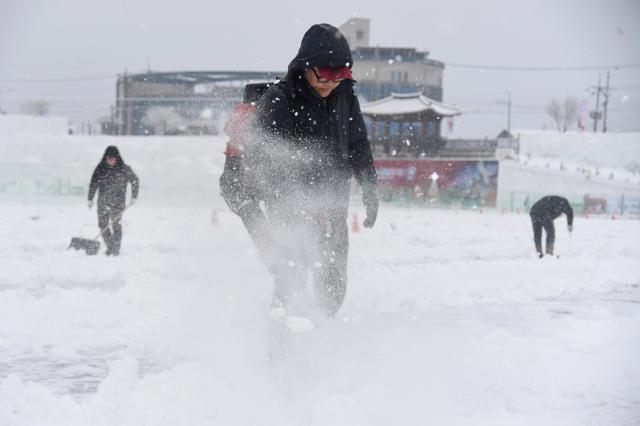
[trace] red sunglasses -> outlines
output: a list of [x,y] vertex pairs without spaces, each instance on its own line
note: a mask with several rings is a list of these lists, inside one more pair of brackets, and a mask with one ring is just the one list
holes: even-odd
[[348,67],[339,67],[335,68],[329,67],[317,67],[317,72],[315,67],[311,68],[318,82],[322,84],[330,82],[340,83],[343,80],[352,78],[351,69]]

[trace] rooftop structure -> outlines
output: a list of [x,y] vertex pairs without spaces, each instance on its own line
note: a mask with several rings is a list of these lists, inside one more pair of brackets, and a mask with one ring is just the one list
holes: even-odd
[[361,104],[361,109],[367,123],[369,137],[375,155],[382,156],[425,155],[433,156],[437,154],[444,144],[440,136],[440,127],[443,118],[456,116],[461,114],[460,110],[453,106],[447,105],[429,98],[421,93],[400,94],[394,93],[390,96],[380,100]]
[[402,119],[410,121],[419,121],[428,115],[434,115],[438,117],[446,117],[460,115],[462,111],[455,107],[433,100],[418,92],[405,94],[394,93],[390,96],[380,100],[367,103],[361,105],[362,113],[373,118],[378,120],[389,119]]

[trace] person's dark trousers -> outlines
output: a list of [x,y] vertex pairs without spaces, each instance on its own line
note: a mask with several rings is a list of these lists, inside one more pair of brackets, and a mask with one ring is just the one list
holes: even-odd
[[554,226],[553,221],[547,220],[533,216],[531,216],[532,223],[534,236],[534,241],[537,253],[538,252],[541,257],[543,253],[541,239],[542,241],[542,230],[544,229],[546,236],[546,253],[553,256],[554,250],[555,234],[555,230]]
[[329,317],[334,317],[340,309],[345,299],[347,286],[347,270],[349,243],[348,226],[347,222],[349,199],[349,181],[341,178],[328,181],[319,187],[322,194],[319,210],[316,215],[314,235],[317,247],[315,265],[320,267],[313,267],[313,282],[315,296],[320,306]]
[[347,283],[348,234],[348,227],[345,218],[335,217],[324,223],[320,223],[316,233],[319,249],[319,268],[314,268],[314,291],[320,305],[328,316],[333,317],[341,307],[345,299]]
[[272,248],[275,252],[271,253],[272,262],[270,269],[274,276],[275,285],[272,303],[272,308],[281,306],[288,309],[293,298],[305,289],[305,284],[310,274],[312,275],[313,293],[319,306],[326,315],[333,317],[339,311],[345,298],[347,282],[348,231],[346,219],[340,220],[318,220],[316,223],[278,229],[275,233],[287,243]]
[[119,206],[99,205],[98,210],[98,225],[101,230],[103,229],[102,234],[104,240],[107,247],[106,255],[119,255],[122,237],[122,227],[120,222],[124,208],[123,206]]

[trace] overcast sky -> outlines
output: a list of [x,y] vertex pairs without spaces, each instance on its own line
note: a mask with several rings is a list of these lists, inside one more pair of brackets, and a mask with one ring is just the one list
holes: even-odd
[[[0,107],[12,113],[19,112],[21,103],[28,99],[47,99],[53,103],[52,113],[81,121],[107,114],[115,99],[115,75],[124,71],[142,72],[149,68],[159,71],[196,70],[283,70],[296,52],[302,35],[311,24],[325,22],[338,26],[352,16],[371,18],[371,45],[413,47],[430,51],[431,57],[449,64],[445,69],[444,87],[445,101],[460,106],[466,113],[456,120],[454,136],[476,137],[495,136],[506,124],[506,92],[511,90],[513,101],[512,128],[539,128],[552,125],[542,110],[551,98],[570,96],[588,100],[592,109],[596,99],[587,91],[604,71],[494,71],[460,68],[454,64],[529,67],[583,67],[640,63],[640,0],[547,0],[527,1],[501,0],[395,1],[386,3],[367,0],[306,2],[233,0],[224,2],[192,0],[174,2],[143,0],[0,0]],[[611,79],[610,130],[640,130],[640,67],[612,70]]]

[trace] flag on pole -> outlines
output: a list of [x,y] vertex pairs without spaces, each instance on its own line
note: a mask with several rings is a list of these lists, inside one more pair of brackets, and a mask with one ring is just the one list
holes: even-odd
[[581,133],[582,132],[586,130],[586,121],[588,114],[588,101],[585,99],[583,99],[580,104],[579,113],[578,125],[578,129]]

